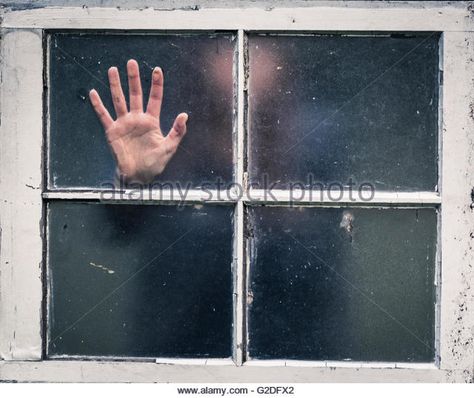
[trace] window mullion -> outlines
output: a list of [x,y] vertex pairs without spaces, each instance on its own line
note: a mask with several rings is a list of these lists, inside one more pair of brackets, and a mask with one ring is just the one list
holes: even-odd
[[[234,335],[233,358],[236,365],[240,366],[244,363],[245,341],[245,295],[244,250],[244,203],[240,194],[236,205],[234,225]],[[236,164],[235,179],[237,190],[241,191],[245,189],[244,184],[244,162],[245,156],[244,152],[245,136],[245,92],[246,88],[245,63],[245,33],[242,29],[238,31],[236,72],[233,77],[236,78],[237,98],[237,113],[235,121],[236,125],[235,143],[236,145]]]

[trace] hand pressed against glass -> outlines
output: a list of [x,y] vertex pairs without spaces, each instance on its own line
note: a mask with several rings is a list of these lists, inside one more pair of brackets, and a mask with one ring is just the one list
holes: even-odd
[[143,109],[143,97],[138,64],[135,60],[130,59],[127,64],[127,71],[130,97],[129,102],[130,110],[128,110],[121,84],[117,67],[111,67],[108,71],[108,75],[112,97],[117,119],[113,120],[111,116],[103,104],[99,95],[95,89],[91,90],[89,94],[92,105],[104,128],[108,142],[116,159],[119,172],[127,182],[149,183],[162,172],[173,155],[186,132],[186,123],[189,116],[185,113],[180,113],[176,118],[170,131],[165,137],[162,133],[160,126],[160,113],[163,94],[163,84],[164,80],[161,68],[155,67],[152,73],[152,84],[146,112]]

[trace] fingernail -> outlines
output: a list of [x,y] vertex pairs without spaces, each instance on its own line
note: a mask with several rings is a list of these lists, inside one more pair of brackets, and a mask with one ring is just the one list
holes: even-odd
[[160,80],[160,69],[159,67],[155,67],[153,71],[153,79],[156,83],[157,82]]
[[181,118],[180,117],[179,123],[181,127],[184,127],[185,126],[188,119],[188,115],[186,113],[185,116]]

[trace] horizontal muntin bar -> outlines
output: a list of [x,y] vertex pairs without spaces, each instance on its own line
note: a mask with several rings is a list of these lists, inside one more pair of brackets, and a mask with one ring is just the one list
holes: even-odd
[[128,189],[126,190],[107,191],[85,190],[59,190],[43,192],[42,197],[48,200],[98,200],[102,202],[155,202],[178,203],[235,203],[241,200],[248,204],[305,204],[356,205],[372,205],[376,204],[387,205],[441,205],[441,196],[436,192],[379,192],[364,192],[360,195],[358,191],[298,190],[269,190],[251,189],[243,194],[236,189],[222,190],[202,190],[198,189],[186,190],[140,190]]
[[361,195],[357,190],[350,191],[348,190],[341,191],[337,190],[276,190],[278,189],[270,190],[250,189],[245,195],[243,201],[250,203],[264,203],[268,204],[277,203],[309,204],[316,203],[331,204],[335,205],[342,204],[362,204],[366,205],[379,204],[392,204],[437,205],[441,204],[441,196],[436,192],[398,192],[374,191],[373,194],[364,190]]
[[205,190],[197,189],[181,190],[177,189],[171,190],[146,190],[127,189],[125,190],[106,190],[102,191],[92,190],[58,190],[43,192],[43,199],[54,200],[97,200],[103,202],[156,202],[179,203],[205,203],[209,202],[218,203],[236,203],[238,199],[233,191],[223,190]]

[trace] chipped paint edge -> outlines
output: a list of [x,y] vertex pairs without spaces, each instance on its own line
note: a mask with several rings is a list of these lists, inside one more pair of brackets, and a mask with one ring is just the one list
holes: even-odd
[[440,368],[451,372],[457,369],[462,370],[462,381],[474,382],[474,252],[473,248],[474,230],[474,205],[471,193],[474,186],[474,56],[474,33],[466,33],[444,32],[443,37],[443,62],[444,78],[443,91],[442,168],[441,172],[442,178],[441,233],[442,246],[441,263],[440,346]]
[[37,360],[41,358],[42,345],[41,332],[42,302],[42,256],[43,252],[42,231],[42,200],[41,196],[42,178],[42,162],[41,158],[43,119],[43,45],[41,30],[9,30],[3,34],[1,46],[2,57],[1,70],[3,77],[1,87],[1,101],[2,107],[0,161],[0,188],[2,195],[0,206],[1,245],[0,260],[0,357],[6,360]]
[[248,366],[222,365],[218,366],[181,364],[162,364],[139,362],[81,361],[47,361],[39,363],[27,362],[0,362],[0,380],[13,380],[23,382],[158,382],[166,383],[213,382],[250,382],[266,383],[273,382],[284,383],[313,382],[436,382],[450,381],[446,377],[446,373],[436,369],[392,369],[315,367],[275,366]]
[[407,7],[403,3],[389,7],[348,7],[339,5],[334,7],[323,6],[267,9],[257,8],[203,8],[192,11],[176,9],[168,10],[157,10],[150,8],[136,10],[113,8],[52,7],[14,11],[5,9],[2,23],[5,28],[22,28],[60,29],[66,27],[70,29],[161,29],[170,30],[181,29],[270,30],[279,30],[364,31],[474,31],[474,22],[468,3],[463,7],[436,6],[427,2],[424,8]]

